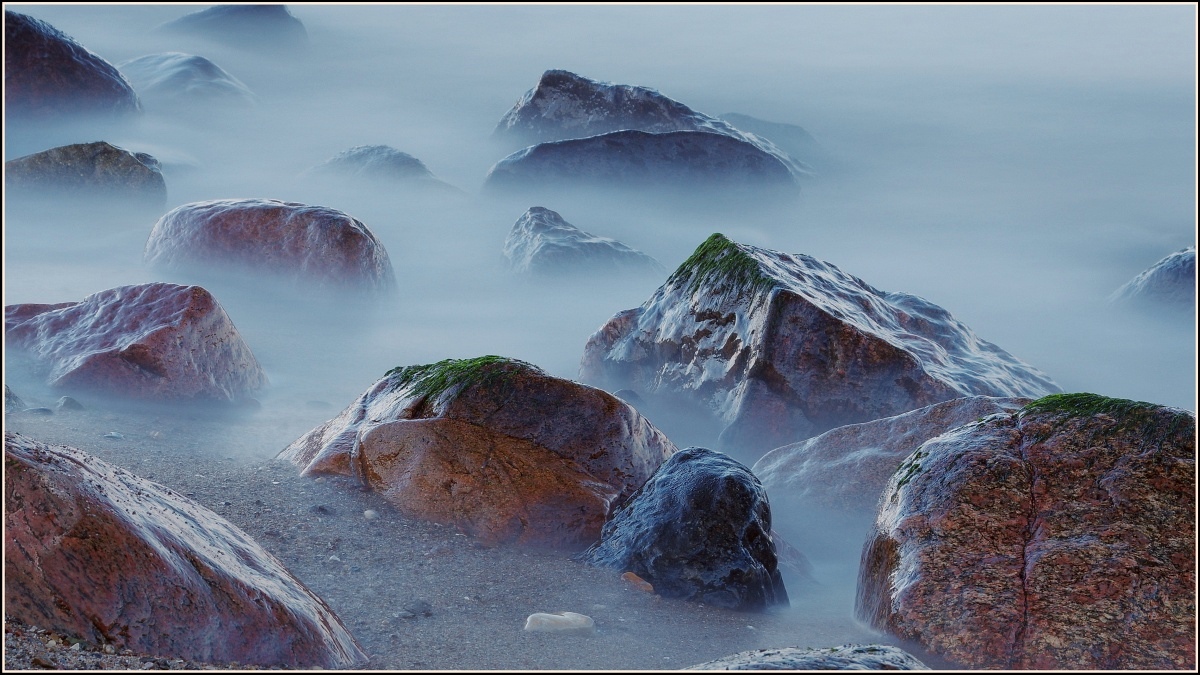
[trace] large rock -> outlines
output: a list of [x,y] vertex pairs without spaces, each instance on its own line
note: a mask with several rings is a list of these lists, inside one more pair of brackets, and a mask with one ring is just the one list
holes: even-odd
[[796,161],[802,160],[819,166],[819,162],[827,159],[828,153],[808,131],[798,125],[767,121],[739,113],[726,113],[719,117],[740,130],[768,140]]
[[594,188],[610,188],[654,194],[666,191],[702,197],[707,192],[742,192],[756,196],[782,197],[797,194],[798,187],[790,169],[783,161],[746,141],[719,134],[697,131],[654,133],[626,129],[586,138],[542,143],[514,153],[497,162],[488,172],[483,188],[496,193],[526,193],[548,189],[558,191]]
[[373,181],[380,184],[435,188],[457,192],[461,191],[435,177],[422,161],[406,153],[386,145],[360,145],[341,152],[311,170],[313,174],[328,176],[339,176],[356,180]]
[[1109,297],[1111,302],[1142,306],[1153,309],[1194,310],[1196,305],[1196,247],[1190,246],[1169,255],[1122,286]]
[[807,174],[806,169],[766,139],[739,129],[722,120],[698,112],[649,88],[595,81],[564,70],[547,70],[535,87],[524,94],[501,119],[494,132],[495,137],[513,139],[523,145],[587,137],[627,130],[661,133],[680,131],[699,131],[723,135],[748,143],[776,158],[797,175]]
[[1015,411],[1031,401],[1027,398],[1002,398],[975,396],[955,399],[884,419],[838,427],[813,438],[771,450],[754,464],[753,471],[778,505],[785,501],[791,506],[849,515],[857,519],[873,518],[882,491],[903,460],[927,440],[959,426],[996,413]]
[[804,671],[829,670],[929,670],[927,666],[910,654],[896,647],[888,645],[867,645],[847,644],[839,647],[823,648],[794,648],[762,649],[743,652],[686,668],[690,670],[781,670]]
[[237,527],[189,499],[71,447],[46,445],[9,431],[5,435],[5,615],[94,643],[162,657],[221,663],[237,662],[262,666],[344,668],[366,663],[366,655],[330,608],[285,569],[281,563]]
[[233,199],[196,202],[182,205],[163,215],[155,224],[149,236],[144,253],[146,263],[155,267],[209,274],[222,268],[234,268],[248,273],[269,275],[293,281],[302,288],[354,289],[375,292],[392,291],[395,287],[394,271],[384,247],[363,223],[333,208],[267,199]]
[[5,55],[4,60],[5,110],[8,120],[19,119],[42,122],[85,116],[122,117],[140,113],[141,107],[135,91],[116,68],[46,22],[5,9]]
[[158,160],[146,153],[136,153],[102,141],[57,147],[5,162],[5,184],[11,195],[61,199],[81,197],[93,202],[96,198],[129,202],[160,209],[165,205],[167,196],[165,183]]
[[209,292],[198,286],[155,283],[110,289],[92,295],[77,303],[12,305],[5,307],[6,348],[26,351],[48,369],[48,384],[57,388],[118,395],[147,400],[239,400],[266,385],[266,375],[226,313]]
[[717,233],[702,244],[641,307],[617,313],[588,340],[582,360],[580,380],[611,390],[630,388],[652,402],[657,398],[686,403],[716,416],[724,427],[719,440],[722,448],[753,453],[756,458],[769,449],[799,441],[839,426],[882,418],[961,396],[1034,397],[1059,390],[1045,375],[980,338],[942,308],[910,294],[881,291],[821,260],[738,244]]
[[583,271],[634,272],[665,274],[665,270],[657,260],[618,241],[584,232],[566,221],[556,212],[546,208],[536,206],[531,208],[516,221],[505,242],[504,253],[514,271],[522,273],[561,275]]
[[771,511],[765,490],[749,469],[724,454],[693,446],[674,454],[604,525],[601,539],[578,558],[593,565],[631,572],[650,582],[657,593],[732,609],[757,610],[788,603],[771,534]]
[[294,50],[306,47],[308,43],[308,35],[303,23],[289,12],[285,5],[218,5],[202,10],[196,11],[160,25],[156,30],[168,33],[192,35],[231,46],[253,51]]
[[119,64],[120,70],[132,83],[147,106],[157,105],[186,111],[199,108],[203,111],[211,110],[215,106],[227,106],[237,109],[251,107],[256,104],[256,97],[245,84],[205,57],[179,52],[165,52],[141,56]]
[[373,489],[409,516],[454,525],[488,545],[507,542],[581,548],[595,541],[612,505],[633,493],[676,448],[631,406],[602,391],[550,376],[524,362],[492,356],[393,369],[339,415],[288,446],[279,456],[303,468],[303,475],[330,474],[351,476]]
[[873,532],[864,546],[856,607],[859,618],[969,668],[1063,670],[1196,669],[1196,430],[1194,413],[1156,405],[1083,394],[1045,396],[1014,414],[994,416],[957,428],[921,445],[895,473],[884,492]]

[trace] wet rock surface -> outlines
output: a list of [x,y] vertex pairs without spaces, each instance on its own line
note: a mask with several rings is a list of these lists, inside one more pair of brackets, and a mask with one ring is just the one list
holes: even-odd
[[634,492],[676,448],[632,407],[602,391],[550,376],[529,364],[497,356],[399,368],[388,373],[337,417],[295,441],[279,454],[311,475],[347,475],[380,494],[406,515],[452,525],[486,545],[512,542],[579,549],[595,541],[613,502]]
[[289,573],[280,562],[229,522],[178,494],[71,447],[47,445],[8,431],[5,436],[5,613],[25,623],[84,637],[89,641],[169,658],[306,667],[347,667],[365,663],[367,657],[329,607]]
[[889,645],[843,645],[838,647],[824,648],[789,648],[751,650],[686,668],[690,670],[798,670],[802,671],[821,670],[929,670],[928,666],[907,652]]
[[54,199],[84,197],[90,200],[103,199],[131,202],[160,209],[166,204],[167,190],[159,161],[147,153],[135,153],[102,141],[56,147],[5,162],[5,185],[10,195],[20,198],[49,198]]
[[144,259],[149,266],[212,276],[229,269],[296,282],[298,287],[309,289],[319,288],[339,291],[392,292],[395,287],[395,277],[387,251],[367,226],[345,213],[331,208],[269,199],[233,199],[195,202],[179,206],[161,217],[155,224],[146,243]]
[[212,61],[202,56],[178,52],[165,52],[143,56],[119,63],[120,70],[131,82],[146,105],[188,110],[198,106],[206,110],[213,107],[226,106],[236,109],[255,106],[256,97],[245,84]]
[[610,390],[630,388],[648,400],[673,400],[715,417],[721,423],[720,448],[760,457],[765,451],[802,440],[838,426],[882,418],[962,396],[1034,397],[1059,390],[1047,376],[983,339],[941,307],[906,293],[880,291],[826,262],[801,254],[789,254],[738,244],[717,233],[701,245],[642,306],[616,314],[586,342],[579,379]]
[[148,400],[199,401],[237,401],[266,386],[268,378],[222,307],[208,291],[197,286],[154,283],[120,287],[96,293],[77,303],[9,305],[5,309],[6,347],[24,352],[48,370],[47,380],[52,387]]
[[283,5],[218,5],[202,10],[196,11],[158,26],[156,30],[165,33],[190,35],[251,51],[295,50],[305,48],[309,42],[306,27]]
[[9,120],[46,122],[88,116],[119,118],[139,114],[141,110],[140,102],[133,88],[115,67],[48,23],[16,12],[5,10],[5,112]]
[[1192,246],[1180,250],[1163,259],[1125,284],[1110,296],[1110,302],[1153,309],[1168,309],[1178,311],[1194,310],[1196,303],[1196,248]]
[[600,541],[579,556],[580,561],[597,566],[632,572],[651,584],[657,593],[727,608],[753,610],[788,604],[788,597],[778,567],[777,555],[771,537],[771,513],[765,490],[748,469],[726,455],[693,446],[672,455],[630,499],[619,507],[604,526]]
[[632,272],[665,274],[665,270],[657,260],[618,241],[585,232],[567,222],[557,212],[537,206],[531,208],[516,221],[505,242],[504,252],[513,271],[538,275],[561,275],[579,272]]
[[874,528],[863,550],[856,610],[861,619],[968,667],[1027,669],[1195,669],[1195,415],[1184,410],[1087,394],[1045,396],[1015,413],[968,424],[926,442],[903,463],[887,485]]

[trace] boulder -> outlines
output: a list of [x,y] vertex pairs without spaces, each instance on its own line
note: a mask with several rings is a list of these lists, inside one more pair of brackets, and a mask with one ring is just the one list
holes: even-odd
[[146,400],[197,400],[236,401],[267,385],[265,373],[221,306],[209,292],[198,286],[152,283],[111,289],[89,296],[80,302],[51,305],[24,304],[5,307],[6,348],[24,351],[47,368],[49,385],[58,388],[117,395]]
[[5,185],[10,195],[26,197],[48,197],[58,200],[77,197],[89,198],[89,204],[98,198],[142,205],[159,209],[165,206],[167,195],[166,186],[158,160],[146,153],[135,153],[102,141],[57,147],[5,162]]
[[302,468],[304,475],[329,474],[350,476],[381,495],[408,516],[455,526],[488,546],[508,542],[580,549],[595,541],[612,505],[633,493],[677,448],[633,408],[605,392],[551,376],[529,364],[497,355],[393,369],[335,418],[292,443],[278,455]]
[[458,189],[436,178],[423,162],[413,156],[386,145],[360,145],[341,152],[312,169],[311,173],[323,176],[339,176],[352,179],[395,185],[403,185],[417,187],[429,187],[460,192]]
[[333,611],[248,535],[213,512],[180,495],[72,447],[46,445],[23,435],[5,432],[5,614],[25,622],[101,645],[167,658],[290,668],[345,668],[366,663],[367,657]]
[[1032,670],[1194,670],[1196,666],[1196,415],[1185,410],[1088,394],[1059,394],[1038,399],[1016,413],[996,415],[959,427],[924,443],[896,471],[883,494],[875,524],[863,550],[856,606],[858,618],[968,668]]
[[1034,397],[1059,390],[1044,374],[981,339],[944,309],[913,295],[879,291],[831,264],[802,254],[787,254],[736,243],[715,233],[695,251],[641,307],[617,313],[588,340],[582,360],[580,380],[610,390],[631,388],[650,401],[656,398],[690,405],[717,418],[723,426],[719,448],[761,456],[767,450],[802,440],[836,427],[886,417],[962,396]]
[[584,232],[566,221],[556,212],[546,208],[536,206],[531,208],[516,221],[505,242],[504,253],[515,272],[545,275],[561,275],[584,271],[614,271],[665,274],[665,270],[657,260],[618,241]]
[[228,106],[234,108],[246,108],[256,105],[256,97],[245,84],[205,57],[179,52],[165,52],[138,57],[119,64],[120,70],[131,82],[147,105],[156,105],[188,111],[199,108],[203,111],[211,110],[215,106]]
[[604,526],[600,540],[578,557],[581,561],[595,566],[632,572],[648,582],[664,597],[676,597],[731,609],[758,610],[789,603],[778,565],[775,545],[771,537],[771,509],[764,489],[749,469],[726,455],[700,447],[691,447],[672,455],[629,500],[620,506]]
[[655,133],[682,131],[698,131],[722,135],[748,143],[779,160],[798,176],[806,174],[807,170],[765,138],[738,129],[722,120],[698,112],[649,88],[600,82],[563,70],[547,70],[535,87],[524,94],[501,119],[493,133],[495,137],[512,139],[523,145],[594,136],[618,131],[633,130]]
[[786,153],[797,163],[802,159],[809,163],[820,165],[819,160],[825,160],[829,154],[810,133],[798,125],[766,121],[739,113],[726,113],[719,117],[743,132],[748,132],[769,141]]
[[1190,246],[1169,255],[1122,286],[1109,297],[1110,302],[1146,307],[1151,309],[1190,310],[1194,312],[1196,304],[1196,246]]
[[849,515],[856,519],[873,519],[879,498],[889,479],[904,460],[925,441],[962,425],[993,414],[1015,411],[1031,401],[1027,398],[1003,398],[974,396],[955,399],[887,418],[839,427],[803,441],[771,450],[754,464],[753,470],[778,506],[785,501],[791,506]]
[[763,649],[747,651],[686,668],[690,670],[782,670],[805,671],[828,670],[929,670],[927,666],[910,654],[894,646],[877,644],[871,645],[846,644],[839,647],[823,648],[791,648]]
[[308,35],[303,23],[292,14],[285,5],[219,5],[196,11],[160,25],[155,29],[161,32],[190,35],[242,49],[254,51],[296,50],[307,47]]
[[9,121],[16,119],[40,122],[64,120],[77,117],[124,117],[141,113],[140,102],[133,88],[116,68],[46,22],[5,9],[5,55],[4,59],[5,113]]
[[746,141],[719,134],[696,131],[654,133],[627,129],[585,138],[542,143],[511,154],[490,167],[483,189],[496,193],[527,193],[538,190],[575,190],[587,188],[610,188],[655,194],[665,191],[694,196],[698,193],[741,191],[754,196],[783,197],[798,194],[798,186],[789,167],[781,160]]
[[298,287],[389,292],[395,289],[395,277],[389,257],[383,246],[367,226],[343,212],[331,208],[267,199],[232,199],[195,202],[182,205],[160,217],[151,231],[144,252],[144,262],[154,267],[211,275],[217,270],[233,268],[249,273],[269,275],[295,282]]

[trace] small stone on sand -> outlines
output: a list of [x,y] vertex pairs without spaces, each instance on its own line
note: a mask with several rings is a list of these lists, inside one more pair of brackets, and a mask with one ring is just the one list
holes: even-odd
[[573,612],[559,612],[554,614],[544,613],[534,613],[527,618],[524,630],[534,632],[594,633],[594,622],[591,617]]

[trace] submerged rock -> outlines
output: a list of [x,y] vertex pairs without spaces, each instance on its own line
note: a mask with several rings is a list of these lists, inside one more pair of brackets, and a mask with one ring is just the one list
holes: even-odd
[[232,268],[254,274],[263,274],[294,281],[299,287],[384,292],[395,290],[395,277],[389,257],[383,246],[367,226],[343,212],[331,208],[267,199],[236,199],[195,202],[176,207],[158,220],[149,236],[143,257],[150,266],[209,275],[224,268]]
[[1166,257],[1125,284],[1110,296],[1110,302],[1143,306],[1149,308],[1180,310],[1194,310],[1196,305],[1196,247],[1189,246]]
[[692,670],[791,670],[804,671],[827,670],[928,670],[929,667],[905,651],[891,645],[866,645],[848,644],[837,647],[825,648],[787,648],[750,650],[686,668]]
[[265,374],[226,313],[213,296],[201,287],[155,283],[109,289],[92,295],[77,303],[12,305],[5,307],[6,347],[25,351],[48,368],[48,383],[55,388],[111,394],[146,400],[200,400],[237,401],[268,384]]
[[47,445],[8,431],[5,436],[5,614],[24,622],[100,644],[166,658],[298,668],[346,668],[364,664],[368,658],[332,610],[245,533],[216,514],[178,494],[72,447]]
[[93,201],[97,198],[137,203],[162,209],[168,196],[159,161],[147,153],[135,153],[101,141],[57,147],[5,162],[5,187],[20,197],[82,198]]
[[136,93],[129,83],[114,66],[47,23],[20,13],[5,10],[5,54],[4,61],[5,111],[9,121],[14,119],[44,122],[85,116],[106,117],[124,117],[141,113],[141,106]]
[[800,254],[792,255],[735,243],[715,233],[695,251],[641,307],[619,312],[589,339],[582,358],[580,380],[612,390],[631,388],[646,398],[679,401],[715,416],[724,426],[719,443],[724,448],[761,454],[770,449],[802,440],[841,425],[873,420],[963,396],[1034,397],[1059,390],[1044,374],[981,339],[944,309],[911,294],[880,291],[828,263]]
[[547,375],[538,368],[516,360],[490,356],[392,369],[338,416],[292,443],[278,455],[302,468],[304,475],[334,474],[352,476],[410,516],[455,526],[488,545],[506,542],[580,548],[595,541],[612,505],[634,492],[675,449],[669,440],[631,407],[603,391]]
[[883,495],[873,531],[862,552],[856,614],[876,628],[915,641],[932,652],[970,668],[1059,670],[1194,669],[1196,665],[1196,484],[1195,415],[1189,411],[1087,394],[1061,394],[1038,399],[1017,413],[997,415],[959,427],[923,444],[896,470]]
[[339,153],[325,162],[313,168],[310,173],[318,175],[328,175],[363,180],[420,187],[429,187],[460,192],[458,189],[436,178],[423,162],[413,156],[386,145],[359,145]]
[[245,84],[205,57],[179,52],[167,52],[142,56],[119,64],[120,71],[131,81],[147,105],[156,104],[190,111],[198,106],[209,111],[213,105],[225,105],[237,108],[247,108],[255,105],[257,99]]
[[285,5],[218,5],[202,10],[196,11],[160,25],[156,30],[162,32],[193,35],[239,48],[258,51],[280,49],[298,49],[308,46],[308,34],[302,22],[290,13]]
[[743,132],[748,132],[768,140],[796,161],[803,160],[808,163],[820,165],[818,160],[824,160],[828,154],[825,150],[808,131],[798,125],[766,121],[747,115],[736,113],[726,113],[719,117]]
[[583,271],[630,271],[665,274],[665,270],[657,260],[618,241],[584,232],[567,222],[557,213],[547,208],[534,206],[517,220],[507,238],[504,247],[504,253],[514,271],[524,273],[560,275]]
[[765,491],[749,469],[724,454],[692,446],[671,456],[629,500],[619,507],[604,526],[600,540],[578,557],[582,561],[596,566],[632,572],[649,583],[663,597],[677,597],[733,609],[758,610],[789,603],[778,566],[775,546],[771,537],[771,511]]

